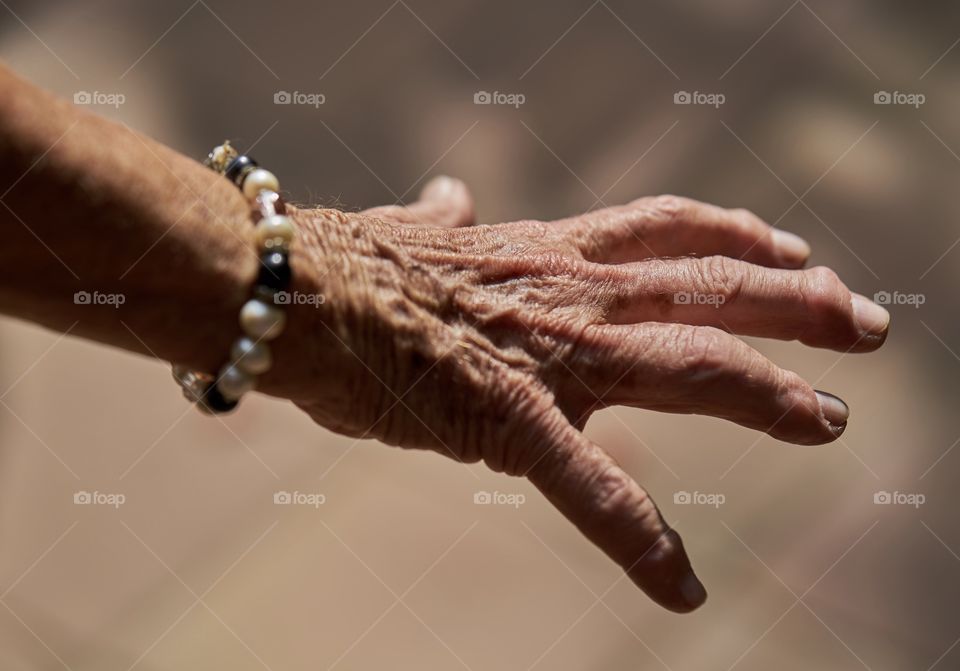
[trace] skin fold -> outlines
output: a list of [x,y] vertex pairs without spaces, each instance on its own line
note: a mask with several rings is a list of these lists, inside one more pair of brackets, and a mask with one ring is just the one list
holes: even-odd
[[[802,269],[811,250],[800,238],[773,229],[746,210],[729,210],[675,196],[658,196],[558,221],[476,225],[472,197],[463,182],[445,176],[429,182],[416,203],[351,213],[328,209],[291,208],[298,234],[291,250],[293,291],[324,296],[319,304],[289,305],[287,330],[273,345],[275,366],[259,380],[259,391],[292,400],[321,425],[340,433],[407,448],[429,449],[462,462],[482,462],[496,471],[527,478],[656,602],[678,613],[693,610],[707,599],[679,539],[639,484],[581,432],[593,411],[614,405],[717,416],[795,444],[820,444],[836,439],[846,426],[848,408],[748,347],[735,334],[785,339],[844,352],[870,352],[884,343],[890,318],[883,310],[849,291],[831,269]],[[1,225],[8,242],[0,252],[0,311],[168,361],[216,371],[239,331],[237,315],[258,270],[247,206],[236,188],[194,161],[122,127],[79,111],[0,68],[0,152]],[[80,289],[123,293],[122,307],[76,305],[71,297]]]

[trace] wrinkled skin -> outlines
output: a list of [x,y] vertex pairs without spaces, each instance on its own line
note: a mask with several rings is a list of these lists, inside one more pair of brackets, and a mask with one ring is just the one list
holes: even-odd
[[[522,221],[488,226],[473,226],[473,202],[462,182],[439,177],[411,207],[383,207],[352,215],[327,209],[296,212],[303,250],[296,273],[304,287],[327,295],[313,346],[299,353],[303,372],[288,394],[319,423],[346,435],[377,438],[391,445],[430,449],[463,462],[482,461],[494,470],[529,478],[543,494],[658,604],[682,613],[701,606],[707,595],[693,573],[679,536],[668,527],[650,497],[604,450],[580,433],[592,411],[614,404],[721,417],[792,443],[817,444],[833,441],[846,427],[846,408],[840,401],[819,395],[800,376],[778,367],[730,333],[788,339],[841,351],[871,351],[886,337],[888,316],[852,295],[829,268],[802,269],[810,249],[796,237],[777,233],[750,212],[720,208],[673,196],[654,197],[556,222]],[[675,298],[679,294],[713,297],[706,303]]]

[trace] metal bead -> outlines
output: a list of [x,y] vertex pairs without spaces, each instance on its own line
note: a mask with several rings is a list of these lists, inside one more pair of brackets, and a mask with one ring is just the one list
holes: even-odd
[[200,401],[214,380],[211,375],[190,369],[182,365],[174,365],[172,370],[174,378],[181,387],[185,398],[192,403],[196,403]]
[[229,141],[225,141],[222,145],[214,148],[208,155],[203,164],[222,175],[225,171],[227,166],[231,160],[237,156],[236,150],[230,145]]

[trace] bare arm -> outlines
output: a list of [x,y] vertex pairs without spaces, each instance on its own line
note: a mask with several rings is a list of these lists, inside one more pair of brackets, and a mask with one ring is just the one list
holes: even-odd
[[[580,433],[592,411],[612,405],[716,416],[797,444],[818,444],[835,440],[848,424],[846,404],[773,363],[732,334],[772,337],[843,351],[867,352],[882,345],[890,317],[864,297],[852,293],[829,268],[802,269],[811,250],[801,239],[773,229],[754,215],[671,196],[646,198],[558,222],[525,221],[472,227],[472,204],[460,184],[425,191],[420,202],[409,208],[386,207],[358,214],[305,209],[294,212],[297,234],[291,253],[295,291],[325,295],[322,305],[291,305],[286,332],[275,342],[275,367],[261,379],[261,391],[292,399],[318,422],[334,430],[406,447],[431,449],[461,461],[482,461],[495,470],[529,478],[565,516],[615,561],[655,602],[682,613],[700,606],[707,598],[682,545],[645,490],[602,449]],[[87,337],[210,371],[217,369],[238,331],[236,316],[257,272],[246,203],[231,185],[188,158],[113,124],[82,113],[0,70],[0,183],[6,192],[0,212],[0,310],[62,330],[71,326]],[[122,307],[75,305],[72,295],[80,290],[123,293]]]
[[[258,265],[247,202],[233,185],[195,161],[127,128],[99,118],[51,96],[0,67],[0,195],[0,226],[6,243],[0,247],[0,308],[3,312],[117,346],[206,370],[217,370],[238,331],[237,313],[249,295]],[[279,346],[273,371],[261,381],[264,390],[280,393],[292,367],[299,365],[297,353]],[[315,269],[302,267],[307,258],[301,255],[292,259],[300,286],[306,287]],[[76,303],[76,292],[105,295],[108,303]]]

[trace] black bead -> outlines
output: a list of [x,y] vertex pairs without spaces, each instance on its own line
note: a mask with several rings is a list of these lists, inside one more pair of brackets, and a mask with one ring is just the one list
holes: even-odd
[[257,284],[275,291],[282,291],[290,284],[291,272],[287,254],[282,251],[270,251],[261,255],[260,259],[261,263],[257,280]]
[[242,185],[242,179],[250,169],[257,167],[256,161],[250,157],[245,155],[240,155],[231,160],[226,169],[224,175],[239,187]]
[[213,413],[217,414],[230,412],[237,407],[239,401],[233,400],[229,400],[223,397],[216,384],[209,387],[204,395],[202,402],[206,409]]

